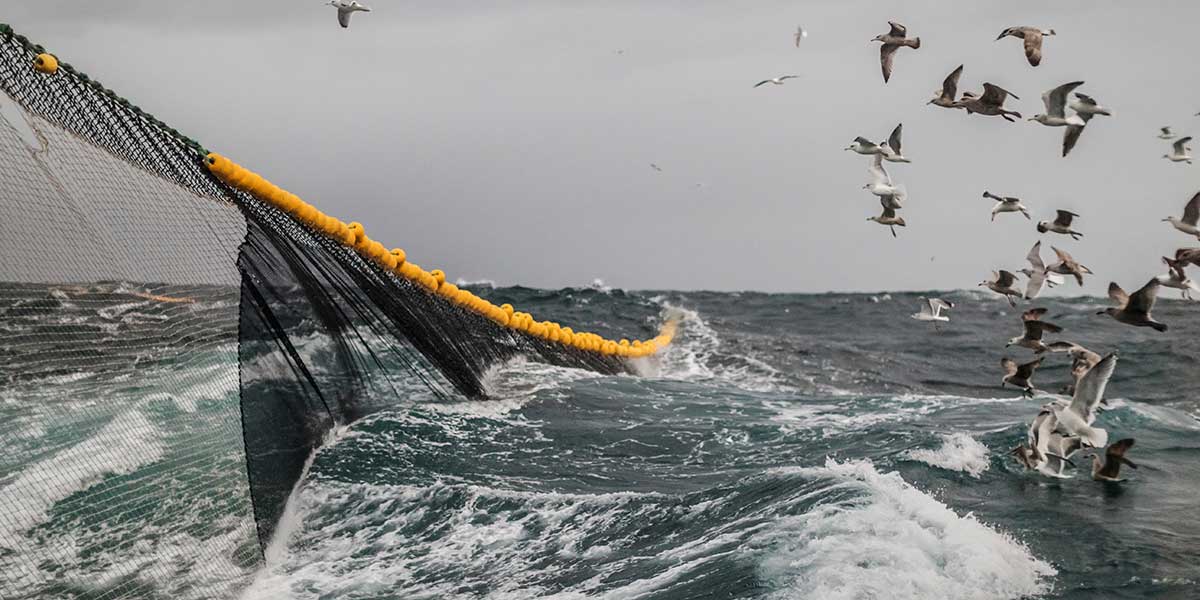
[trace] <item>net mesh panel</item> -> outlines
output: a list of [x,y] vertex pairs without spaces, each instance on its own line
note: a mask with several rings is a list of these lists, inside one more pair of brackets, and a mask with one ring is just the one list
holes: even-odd
[[533,338],[460,308],[363,259],[353,250],[305,228],[271,206],[221,183],[205,169],[201,148],[64,63],[53,76],[31,68],[38,47],[0,27],[0,370],[0,598],[220,597],[236,594],[255,572],[306,460],[331,428],[416,395],[482,397],[485,370],[517,355],[549,363],[615,373],[629,369],[624,360]]

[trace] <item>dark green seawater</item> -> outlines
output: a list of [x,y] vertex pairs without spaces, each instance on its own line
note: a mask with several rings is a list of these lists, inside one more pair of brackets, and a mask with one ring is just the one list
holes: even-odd
[[[566,324],[619,337],[651,334],[666,310],[684,310],[682,334],[660,360],[647,361],[641,376],[607,376],[519,361],[497,367],[487,377],[493,400],[440,402],[416,387],[389,409],[334,431],[294,495],[265,568],[249,568],[235,585],[200,576],[199,562],[160,584],[164,597],[329,598],[635,598],[1000,599],[1033,598],[1200,598],[1200,306],[1164,297],[1156,311],[1169,333],[1131,328],[1094,314],[1108,302],[1089,298],[1038,301],[1066,331],[1060,336],[1102,352],[1118,350],[1121,359],[1107,393],[1109,406],[1095,422],[1114,438],[1135,437],[1129,481],[1115,486],[1090,480],[1086,455],[1076,455],[1070,479],[1054,480],[1021,469],[1008,454],[1049,394],[1030,399],[1000,387],[1000,358],[1031,359],[1030,351],[1002,347],[1020,331],[1019,314],[1002,301],[970,291],[940,294],[955,303],[951,323],[936,328],[911,319],[919,293],[788,295],[484,288],[479,293]],[[153,404],[144,411],[159,430],[162,461],[173,457],[171,411],[218,415],[211,392],[191,405]],[[233,556],[252,524],[242,515],[194,535]],[[1050,394],[1069,381],[1067,356],[1052,355],[1034,381]],[[212,350],[192,365],[199,379],[229,375],[217,366],[234,354]],[[233,494],[242,482],[207,464],[206,491]],[[0,500],[24,467],[0,462]],[[60,374],[55,394],[73,395],[90,383]],[[0,414],[33,423],[12,398],[0,401]],[[327,348],[314,336],[300,346],[317,365]],[[144,381],[124,392],[131,398],[156,392]],[[129,464],[126,473],[152,472],[154,464]],[[51,429],[20,443],[54,438]]]

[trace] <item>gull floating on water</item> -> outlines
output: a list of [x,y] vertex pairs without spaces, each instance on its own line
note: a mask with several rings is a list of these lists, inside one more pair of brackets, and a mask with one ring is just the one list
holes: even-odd
[[761,81],[752,87],[756,88],[769,83],[776,85],[783,85],[785,80],[799,77],[795,75],[784,75],[778,77]]
[[1120,482],[1125,480],[1118,477],[1122,462],[1132,468],[1137,469],[1137,465],[1123,456],[1135,443],[1135,439],[1129,438],[1116,441],[1106,449],[1103,464],[1098,454],[1093,452],[1092,479],[1097,481],[1114,482]]
[[798,26],[796,31],[794,35],[794,39],[796,47],[798,48],[802,39],[806,38],[808,36],[808,32],[802,27]]
[[1173,138],[1174,136],[1169,126],[1164,126],[1160,128],[1160,133],[1157,137],[1160,139],[1168,140]]
[[1040,357],[1030,362],[1019,364],[1007,357],[1001,359],[1001,365],[1005,370],[1005,374],[1002,379],[1002,387],[1007,384],[1019,388],[1023,390],[1024,395],[1032,397],[1035,391],[1036,391],[1032,383],[1032,378],[1036,370],[1041,364],[1045,357]]
[[1186,276],[1185,269],[1188,263],[1181,260],[1175,259],[1168,257],[1162,257],[1163,262],[1168,266],[1169,270],[1167,274],[1156,277],[1162,286],[1181,290],[1182,297],[1187,300],[1193,300],[1192,292],[1196,292],[1200,293],[1200,286],[1195,282]]
[[1197,225],[1200,220],[1200,192],[1197,192],[1184,207],[1182,218],[1170,216],[1161,220],[1168,222],[1176,229],[1189,235],[1195,236],[1200,240],[1200,226]]
[[1006,348],[1014,345],[1024,347],[1032,350],[1039,355],[1051,349],[1042,340],[1044,332],[1060,333],[1064,330],[1059,326],[1040,319],[1048,312],[1047,308],[1034,308],[1023,312],[1022,317],[1022,322],[1024,329],[1023,335],[1012,338],[1005,346]]
[[1029,279],[1026,286],[1024,297],[1027,299],[1034,299],[1039,295],[1046,281],[1046,267],[1040,255],[1041,242],[1037,241],[1033,246],[1027,255],[1026,260],[1030,263],[1031,268],[1021,270]]
[[1120,306],[1111,307],[1097,313],[1110,315],[1119,322],[1133,326],[1146,327],[1151,327],[1160,332],[1168,331],[1168,326],[1153,319],[1151,312],[1161,285],[1158,279],[1151,279],[1148,283],[1132,294],[1127,294],[1116,282],[1111,282],[1108,291],[1109,297]]
[[354,12],[371,12],[370,8],[361,4],[356,0],[331,0],[326,4],[337,8],[337,18],[339,23],[342,28],[348,28],[351,16]]
[[1072,220],[1080,215],[1066,210],[1058,209],[1056,219],[1052,222],[1042,221],[1037,224],[1037,232],[1044,233],[1048,231],[1070,236],[1077,240],[1084,235],[1071,229]]
[[1191,135],[1177,139],[1173,144],[1173,148],[1172,153],[1163,155],[1163,157],[1173,162],[1183,162],[1192,163],[1192,156],[1188,153],[1191,149],[1185,145],[1192,140]]
[[896,213],[898,202],[895,201],[893,196],[880,196],[880,201],[883,208],[881,215],[874,217],[870,217],[866,220],[876,222],[890,227],[893,237],[898,237],[894,226],[906,226],[905,220],[901,217],[897,217]]
[[997,201],[991,212],[991,219],[994,223],[995,218],[998,213],[1011,212],[1021,212],[1027,219],[1031,219],[1026,207],[1022,204],[1020,199],[1015,197],[1001,197],[993,194],[988,191],[984,191],[982,197],[992,199]]
[[883,77],[885,84],[889,81],[893,66],[894,53],[901,47],[908,47],[914,49],[920,49],[920,37],[909,39],[906,35],[906,26],[889,20],[890,29],[888,33],[879,35],[869,41],[883,42],[880,48],[880,58]]
[[953,308],[953,304],[938,298],[920,298],[923,300],[920,312],[912,314],[911,318],[921,321],[931,321],[950,322],[950,317],[941,314],[941,310],[948,310]]
[[1069,253],[1052,246],[1052,249],[1057,255],[1059,262],[1046,268],[1048,271],[1064,275],[1073,275],[1080,286],[1083,286],[1083,274],[1094,274],[1089,268],[1078,263]]
[[1015,274],[1005,270],[1000,270],[992,272],[992,279],[984,281],[977,285],[984,286],[996,293],[1005,297],[1012,306],[1016,305],[1014,297],[1019,298],[1023,296],[1021,292],[1012,287],[1016,280]]
[[890,135],[887,141],[883,142],[880,147],[883,151],[882,155],[884,160],[895,162],[908,163],[912,161],[903,156],[901,147],[902,123],[897,125]]
[[934,97],[926,104],[933,104],[940,107],[947,108],[962,108],[956,100],[958,83],[965,65],[960,65],[946,77],[940,90],[935,90]]
[[1066,435],[1079,437],[1087,445],[1093,447],[1104,447],[1107,443],[1108,435],[1106,430],[1092,427],[1107,385],[1115,369],[1117,358],[1116,353],[1111,353],[1103,358],[1080,379],[1069,404],[1054,403],[1049,406],[1058,420],[1057,430]]
[[1008,36],[1023,39],[1024,50],[1026,58],[1030,65],[1036,67],[1041,63],[1043,37],[1057,35],[1054,29],[1043,30],[1038,28],[1026,26],[1020,27],[1011,27],[1004,30],[996,39],[998,41]]
[[977,96],[971,92],[964,92],[962,100],[956,104],[960,107],[965,108],[969,114],[979,114],[989,116],[1000,116],[1010,122],[1015,122],[1014,118],[1022,118],[1019,112],[1005,110],[1002,105],[1009,95],[1019,100],[1018,96],[986,81],[983,85],[984,91],[983,96]]

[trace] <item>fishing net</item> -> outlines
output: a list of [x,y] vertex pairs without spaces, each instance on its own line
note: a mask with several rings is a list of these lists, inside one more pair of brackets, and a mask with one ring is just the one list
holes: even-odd
[[0,580],[0,598],[206,597],[236,593],[260,564],[304,465],[331,429],[421,393],[436,399],[486,397],[484,377],[489,368],[516,357],[609,373],[623,373],[670,341],[670,329],[651,342],[613,342],[498,307],[368,239],[361,227],[332,218],[188,138],[4,26],[0,26],[0,357]]

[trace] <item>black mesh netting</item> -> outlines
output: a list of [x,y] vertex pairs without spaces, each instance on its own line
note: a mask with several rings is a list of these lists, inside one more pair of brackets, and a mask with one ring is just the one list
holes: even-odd
[[367,261],[345,246],[312,232],[271,206],[220,182],[204,168],[204,149],[65,64],[51,75],[33,70],[38,48],[4,26],[0,36],[0,408],[0,597],[202,597],[235,593],[258,563],[306,461],[330,428],[419,393],[436,398],[485,396],[482,379],[488,367],[518,355],[554,364],[614,373],[629,368],[622,359],[551,343],[499,326]]

